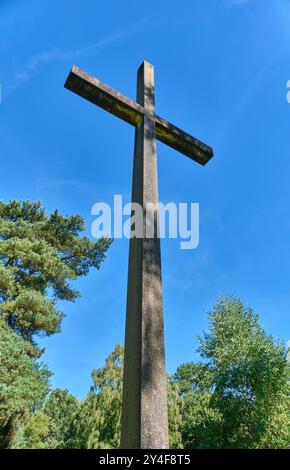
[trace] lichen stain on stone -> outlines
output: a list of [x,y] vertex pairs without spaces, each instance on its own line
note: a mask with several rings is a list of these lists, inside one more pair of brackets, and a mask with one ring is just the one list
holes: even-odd
[[137,125],[141,122],[142,118],[142,115],[137,112],[136,111],[119,104],[115,104],[115,108],[118,112],[119,115],[128,122],[132,124],[133,125]]

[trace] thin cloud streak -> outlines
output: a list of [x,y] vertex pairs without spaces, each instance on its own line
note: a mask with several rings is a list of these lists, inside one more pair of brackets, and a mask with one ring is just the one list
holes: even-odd
[[253,3],[254,0],[226,0],[226,3],[230,6],[239,6],[244,5],[249,3]]
[[69,50],[63,50],[57,47],[52,48],[52,49],[32,56],[17,72],[13,74],[11,78],[7,80],[10,86],[6,87],[6,95],[10,94],[26,82],[45,65],[52,62],[59,61],[73,60],[85,56],[97,53],[101,51],[108,46],[122,40],[128,39],[134,35],[143,31],[147,28],[147,22],[143,20],[132,25],[128,28],[119,31],[100,39],[93,43],[81,48],[77,48]]
[[36,182],[36,188],[37,192],[64,191],[68,190],[85,194],[90,197],[96,197],[96,189],[91,185],[87,183],[83,183],[82,181],[74,180],[66,179],[68,180],[54,180],[46,181],[39,179]]

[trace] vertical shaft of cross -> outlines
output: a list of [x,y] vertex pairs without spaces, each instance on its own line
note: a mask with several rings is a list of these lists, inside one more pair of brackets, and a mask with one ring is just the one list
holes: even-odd
[[[130,244],[127,301],[123,396],[121,433],[121,448],[168,448],[167,387],[165,367],[164,336],[162,297],[161,263],[160,244],[158,224],[158,191],[155,130],[154,73],[152,64],[144,62],[138,71],[137,92],[137,102],[143,106],[145,110],[142,122],[136,127],[135,138],[132,198],[132,202],[139,203],[143,209],[143,226],[144,234],[143,238],[131,238]],[[154,229],[154,238],[146,237],[146,225],[145,220],[147,208],[147,230],[151,222],[151,230]]]

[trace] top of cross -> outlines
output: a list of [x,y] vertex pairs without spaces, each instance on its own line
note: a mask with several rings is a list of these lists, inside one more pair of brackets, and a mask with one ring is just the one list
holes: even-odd
[[[145,114],[149,115],[155,119],[155,133],[157,139],[199,163],[204,166],[212,157],[213,153],[212,148],[155,114],[150,113],[150,110],[110,87],[91,75],[74,65],[71,70],[64,86],[68,89],[97,105],[108,111],[132,125],[137,126],[142,120]],[[150,63],[144,62],[140,67],[153,67]]]

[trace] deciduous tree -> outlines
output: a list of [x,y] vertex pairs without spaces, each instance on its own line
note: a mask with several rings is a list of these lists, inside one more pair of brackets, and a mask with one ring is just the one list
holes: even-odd
[[281,448],[290,446],[289,396],[289,365],[287,361],[287,350],[285,346],[266,333],[260,324],[258,315],[251,309],[247,308],[237,299],[223,297],[213,308],[209,315],[209,331],[201,337],[199,351],[203,360],[198,364],[186,364],[179,368],[175,378],[180,387],[180,393],[184,401],[183,407],[182,436],[185,447],[250,448]]

